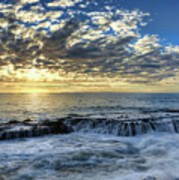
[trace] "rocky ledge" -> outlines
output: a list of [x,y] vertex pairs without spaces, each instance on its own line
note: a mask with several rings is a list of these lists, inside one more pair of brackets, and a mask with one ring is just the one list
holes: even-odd
[[40,123],[39,122],[35,122],[29,119],[22,121],[16,121],[16,120],[5,123],[0,124],[0,140],[4,140],[20,138],[31,137],[36,137],[49,134],[64,134],[72,132],[72,129],[68,127],[62,122],[59,120],[53,121],[49,121],[47,120]]
[[50,134],[64,134],[74,132],[93,132],[101,134],[112,134],[116,136],[134,136],[147,133],[154,132],[162,132],[179,133],[179,120],[169,119],[167,121],[163,119],[149,119],[151,118],[145,119],[127,120],[125,121],[116,119],[96,118],[91,118],[83,116],[72,115],[67,117],[57,119],[53,121],[49,120],[46,120],[42,122],[35,122],[29,119],[22,121],[16,121],[16,120],[1,124],[0,125],[0,140],[4,140],[20,138],[31,137],[35,137]]
[[115,119],[97,118],[93,118],[79,117],[75,116],[75,117],[68,118],[64,121],[63,121],[68,127],[72,127],[73,131],[78,132],[93,132],[103,134],[112,134],[116,136],[133,136],[154,132],[164,132],[175,133],[179,133],[179,120],[170,119],[166,120],[161,118],[156,119],[150,118],[143,119],[129,120],[124,120],[126,121]]

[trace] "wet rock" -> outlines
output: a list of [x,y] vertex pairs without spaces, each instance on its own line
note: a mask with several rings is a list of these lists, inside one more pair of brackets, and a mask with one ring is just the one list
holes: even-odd
[[4,140],[29,137],[35,137],[50,134],[64,134],[72,132],[72,129],[66,125],[62,122],[57,120],[52,122],[47,120],[41,123],[37,122],[33,122],[33,121],[29,119],[21,122],[19,121],[11,121],[7,123],[0,124],[0,140]]
[[179,109],[168,109],[164,110],[164,112],[173,113],[179,113]]
[[116,119],[98,118],[81,117],[79,116],[69,117],[60,118],[54,121],[46,120],[42,122],[35,122],[30,119],[25,119],[27,120],[21,121],[13,120],[7,123],[0,124],[0,140],[13,139],[18,138],[29,137],[33,137],[45,135],[50,134],[60,134],[69,133],[75,131],[89,132],[90,131],[97,133],[107,134],[111,134],[119,136],[134,136],[147,133],[156,131],[159,132],[174,132],[179,133],[179,121],[175,120],[166,121],[160,120],[147,119],[129,120],[125,120],[125,121]]
[[21,122],[16,120],[12,120],[7,123],[12,124],[17,124]]
[[81,122],[88,121],[88,119],[80,118],[73,118],[75,119],[71,119],[71,125],[75,125]]
[[30,119],[26,119],[22,122],[24,123],[28,123],[33,121]]
[[65,124],[60,121],[45,121],[41,124],[44,126],[46,126],[50,128],[51,132],[55,134],[62,133],[67,133],[72,132],[72,129],[71,128],[66,126]]
[[154,120],[153,118],[149,119],[127,120],[125,121],[116,119],[96,118],[75,117],[67,119],[63,122],[73,128],[74,131],[89,131],[106,134],[111,134],[119,136],[134,136],[142,134],[144,134],[152,132],[174,132],[178,133],[179,131],[179,121],[175,120],[163,121],[165,120],[158,119]]

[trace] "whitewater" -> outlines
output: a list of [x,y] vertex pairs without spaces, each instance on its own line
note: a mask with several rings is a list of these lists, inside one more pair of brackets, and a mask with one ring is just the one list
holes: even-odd
[[109,180],[179,180],[179,141],[178,127],[179,113],[179,94],[161,94],[117,93],[70,93],[68,94],[0,94],[0,124],[8,123],[16,120],[22,122],[27,119],[35,123],[41,123],[47,121],[53,122],[59,120],[63,120],[64,124],[71,127],[73,131],[65,134],[53,134],[49,133],[36,137],[29,137],[9,139],[0,142],[0,179],[5,180],[45,180],[43,179],[58,180]]

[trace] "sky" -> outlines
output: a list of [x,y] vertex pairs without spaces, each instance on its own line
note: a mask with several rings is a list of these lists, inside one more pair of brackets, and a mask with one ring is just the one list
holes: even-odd
[[179,0],[90,0],[0,0],[0,92],[103,92],[179,92],[179,35],[178,37],[179,22],[177,19],[179,16]]

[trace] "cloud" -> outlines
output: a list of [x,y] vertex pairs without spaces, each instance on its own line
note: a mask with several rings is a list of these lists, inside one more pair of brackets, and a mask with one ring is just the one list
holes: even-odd
[[159,38],[155,35],[150,35],[152,36],[146,35],[143,37],[138,39],[136,43],[130,47],[133,47],[136,53],[139,54],[144,54],[149,53],[162,47],[161,46],[159,43]]
[[60,7],[65,8],[72,6],[76,5],[75,4],[80,2],[84,0],[57,0],[55,1],[54,1],[47,3],[47,6],[51,8],[52,6],[52,8],[56,8]]
[[109,3],[102,8],[95,1],[69,0],[43,1],[33,0],[23,1],[17,0],[10,3],[0,3],[1,14],[0,19],[0,81],[4,82],[9,81],[17,82],[22,81],[66,81],[71,82],[75,80],[81,81],[96,82],[104,82],[112,84],[116,83],[120,84],[124,83],[133,84],[159,84],[168,79],[176,78],[178,76],[179,64],[179,47],[170,45],[166,47],[161,45],[159,37],[155,35],[141,35],[139,29],[146,24],[143,19],[150,15],[137,10],[120,10]]

